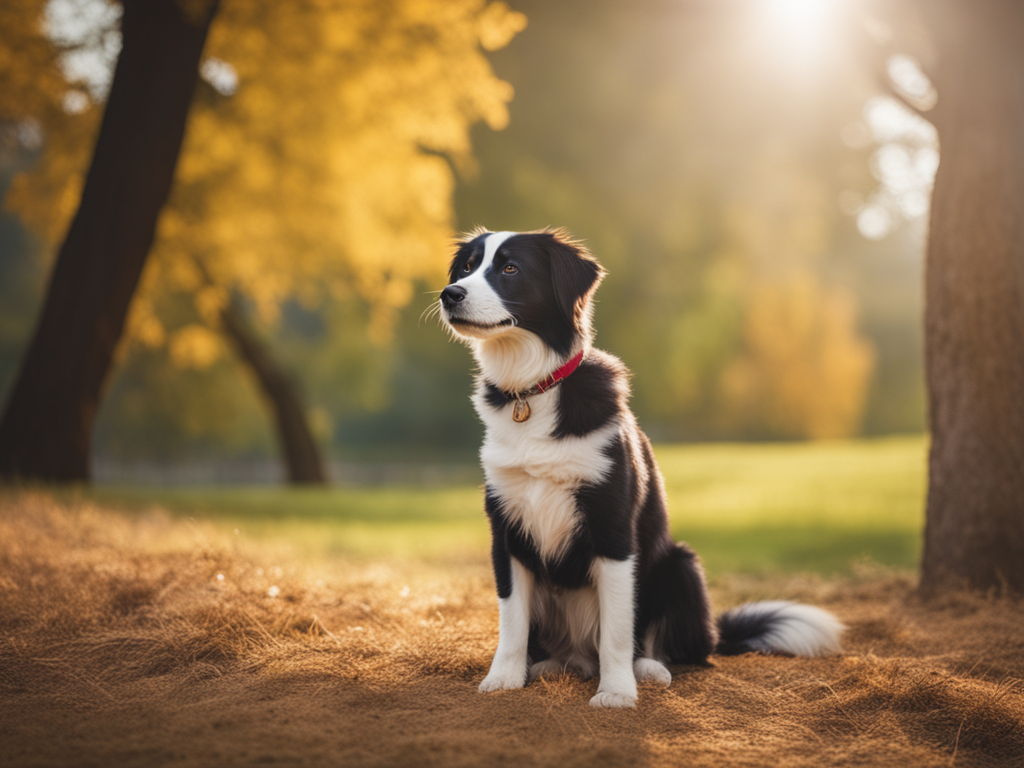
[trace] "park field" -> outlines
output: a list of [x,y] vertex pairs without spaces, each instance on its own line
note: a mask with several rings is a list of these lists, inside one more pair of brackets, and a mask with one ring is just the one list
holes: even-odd
[[[668,492],[673,535],[697,548],[711,577],[729,573],[788,573],[847,574],[866,562],[899,569],[915,568],[919,555],[925,496],[926,440],[917,436],[825,443],[666,445],[655,447]],[[478,485],[413,487],[400,486],[297,489],[274,487],[173,488],[101,487],[69,493],[64,498],[92,501],[133,515],[158,511],[208,524],[252,539],[279,542],[286,539],[305,549],[308,557],[415,557],[429,560],[476,559],[488,551],[489,532],[482,510],[482,492]]]
[[913,572],[921,523],[925,443],[918,438],[818,445],[662,447],[659,451],[675,513],[675,532],[701,547],[711,573],[711,594],[716,611],[751,599],[786,598],[818,605],[835,613],[847,626],[842,654],[817,660],[761,656],[713,657],[709,667],[673,666],[670,688],[642,684],[636,710],[606,711],[587,706],[598,682],[566,675],[484,697],[476,692],[496,646],[498,617],[478,488],[194,489],[0,489],[0,766],[70,766],[481,766],[841,766],[1018,766],[1024,751],[1024,602],[953,592],[927,603],[915,594]]

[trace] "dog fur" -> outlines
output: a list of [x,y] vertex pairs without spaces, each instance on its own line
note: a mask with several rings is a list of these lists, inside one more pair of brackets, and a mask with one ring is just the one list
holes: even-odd
[[[499,604],[499,641],[492,665],[480,686],[480,692],[519,688],[541,675],[572,671],[586,678],[600,675],[593,707],[635,707],[638,680],[670,685],[669,664],[706,664],[710,654],[767,653],[814,656],[838,652],[842,626],[834,616],[818,608],[785,602],[748,603],[713,620],[701,565],[693,550],[670,539],[664,484],[649,442],[629,408],[629,373],[619,359],[592,347],[592,297],[605,272],[582,245],[560,230],[523,233],[476,231],[460,242],[450,266],[449,283],[440,296],[440,314],[450,331],[469,346],[479,366],[473,403],[486,429],[481,458],[486,480],[485,507],[492,531],[492,557]],[[529,391],[581,352],[583,361],[563,381],[543,392]],[[529,402],[530,417],[519,424],[512,416],[516,399]]]

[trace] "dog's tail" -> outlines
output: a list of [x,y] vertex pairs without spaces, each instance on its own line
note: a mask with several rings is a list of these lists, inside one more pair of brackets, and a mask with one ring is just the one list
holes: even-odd
[[811,657],[822,656],[837,653],[840,648],[840,637],[845,627],[834,615],[820,608],[786,601],[763,601],[743,605],[725,612],[717,620],[719,637],[715,652],[722,655],[735,655],[752,652]]

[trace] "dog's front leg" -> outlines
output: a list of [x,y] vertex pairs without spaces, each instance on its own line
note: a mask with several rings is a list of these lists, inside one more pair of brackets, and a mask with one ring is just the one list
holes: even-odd
[[530,620],[530,606],[533,583],[533,574],[515,559],[510,557],[511,593],[499,599],[499,637],[498,646],[488,674],[479,687],[480,693],[506,689],[522,688],[526,682],[528,663],[528,644]]
[[635,707],[637,699],[637,687],[633,668],[634,648],[634,558],[630,557],[625,560],[614,560],[600,557],[594,560],[591,573],[597,589],[600,616],[599,621],[600,632],[599,647],[600,680],[597,694],[590,701],[590,705],[596,707],[616,708]]

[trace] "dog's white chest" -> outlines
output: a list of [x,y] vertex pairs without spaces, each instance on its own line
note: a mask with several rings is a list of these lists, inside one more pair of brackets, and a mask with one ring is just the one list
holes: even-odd
[[581,485],[601,482],[613,464],[602,450],[618,432],[618,424],[614,422],[584,437],[551,437],[557,425],[557,399],[560,393],[557,389],[530,398],[531,417],[522,423],[514,422],[512,404],[498,411],[491,407],[479,391],[473,400],[486,428],[481,457],[487,483],[499,496],[505,517],[530,537],[542,558],[556,561],[565,551],[579,522],[575,493]]

